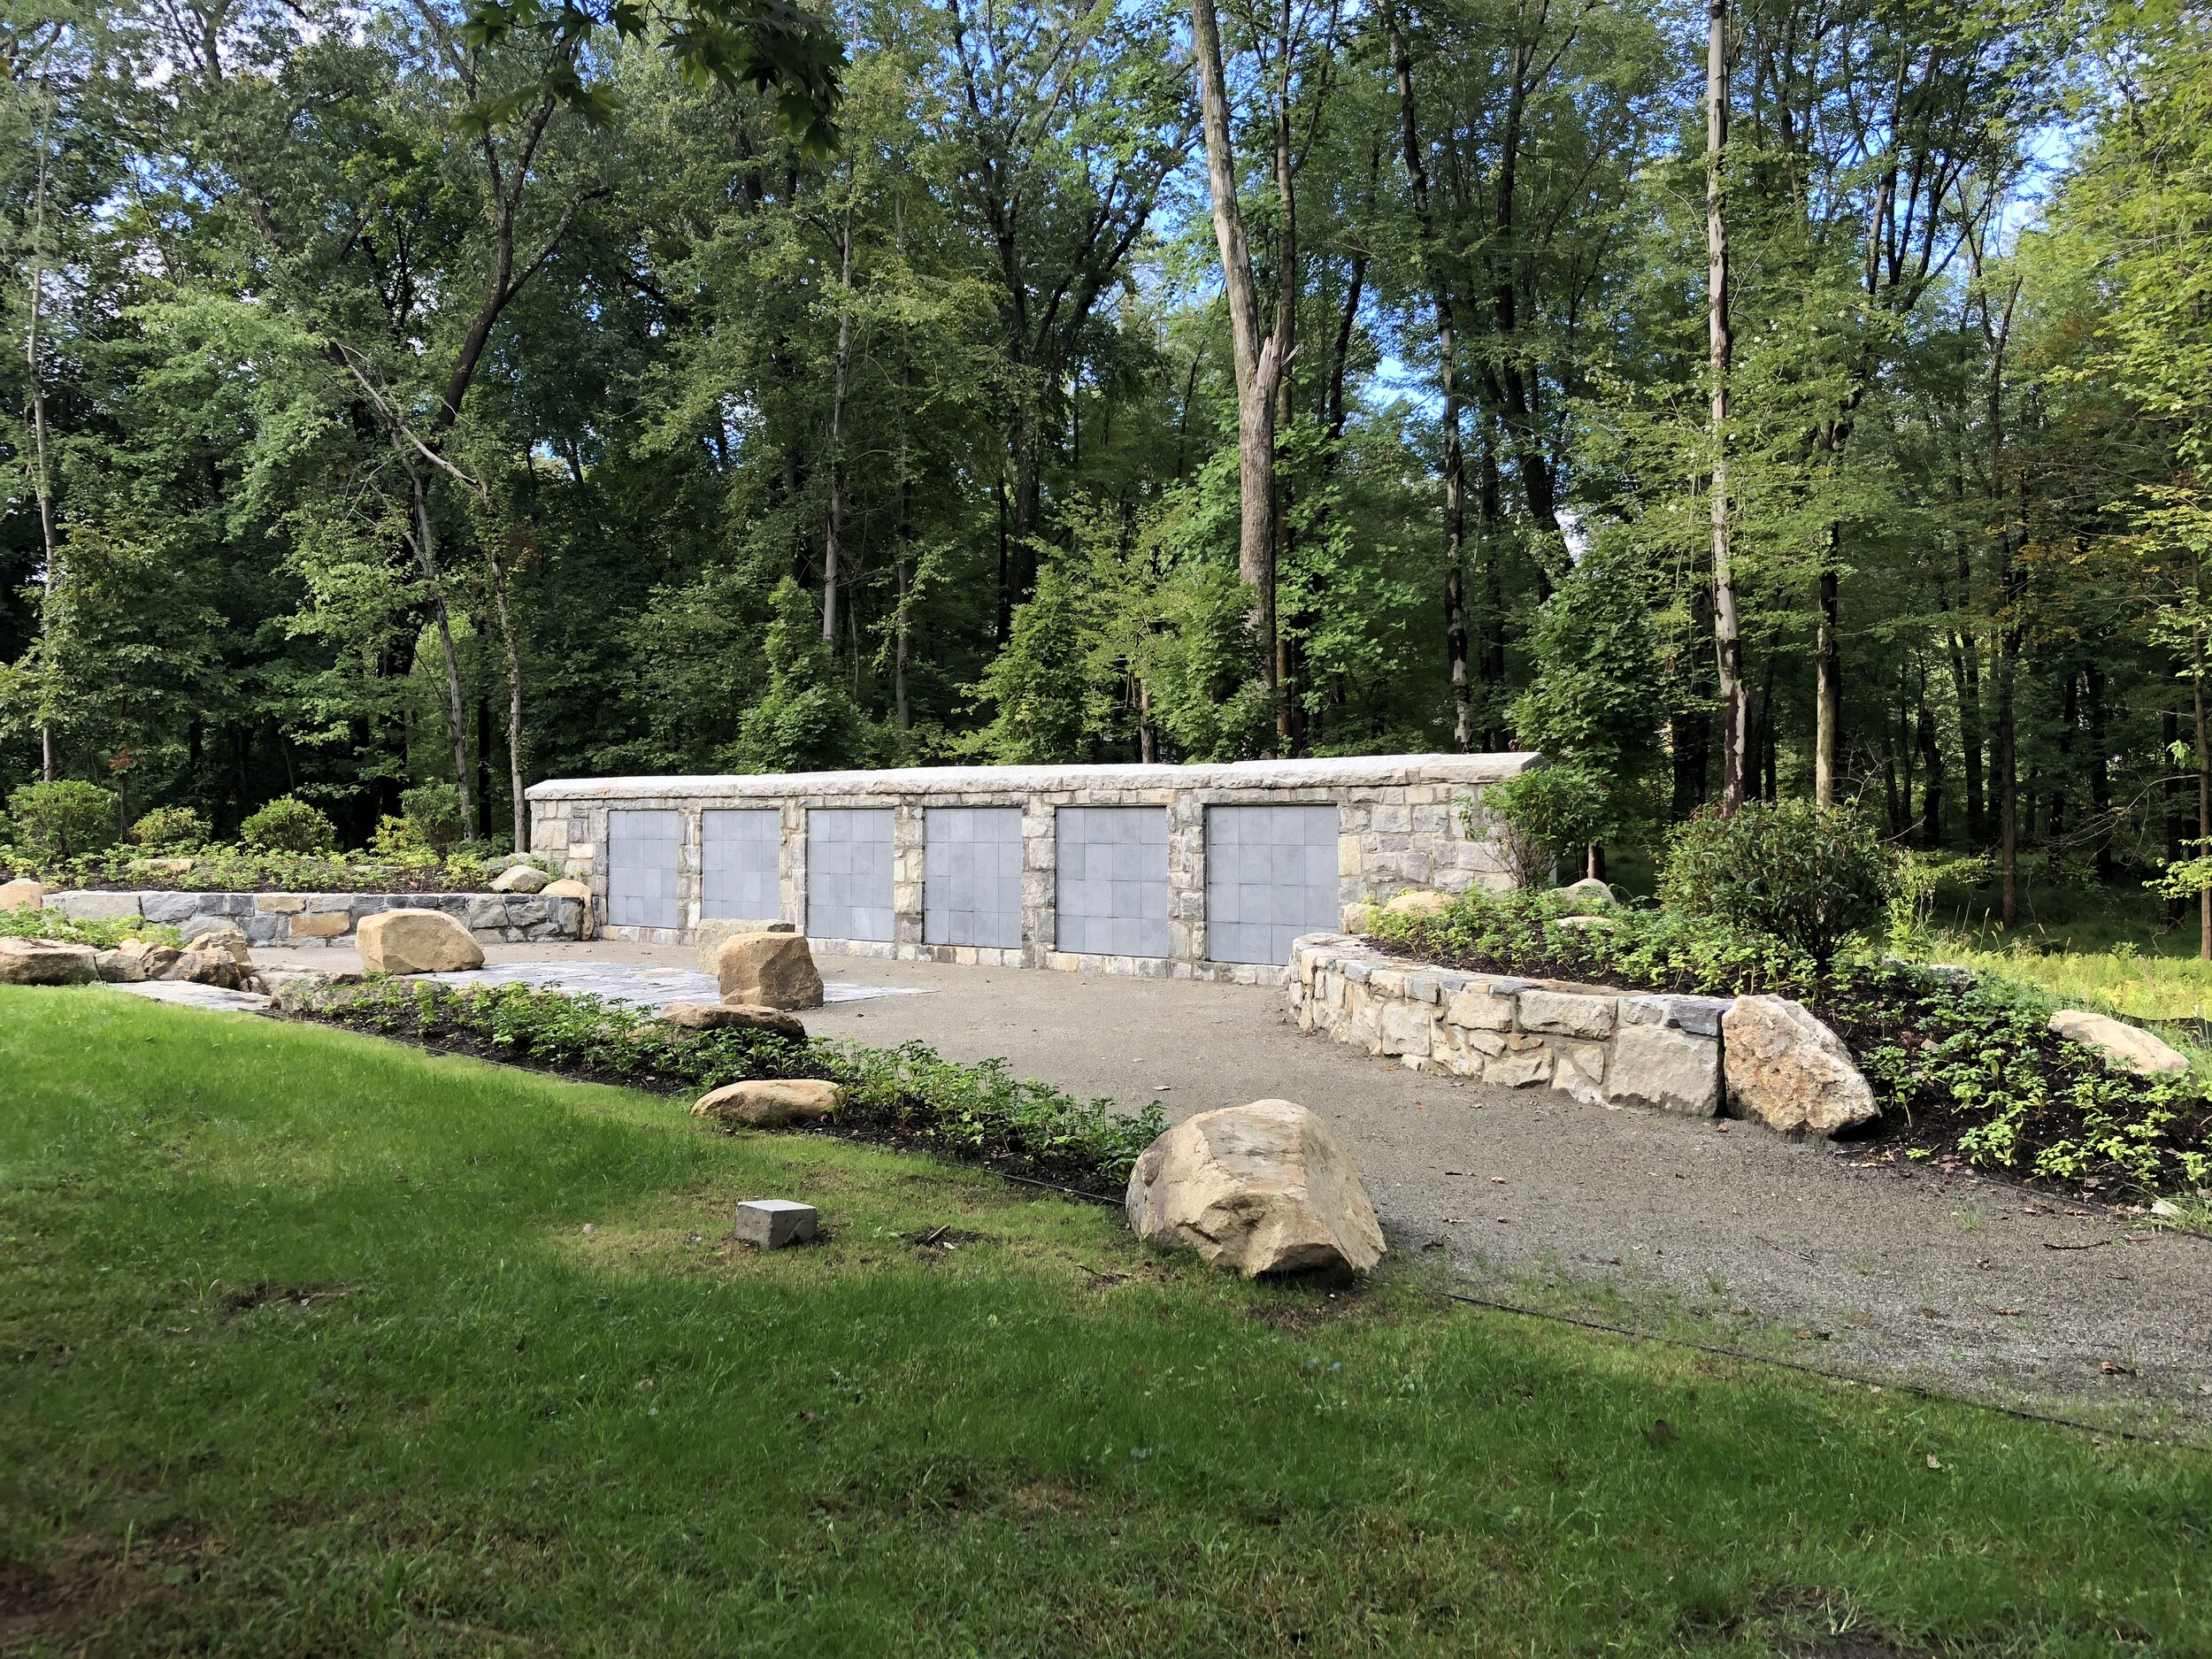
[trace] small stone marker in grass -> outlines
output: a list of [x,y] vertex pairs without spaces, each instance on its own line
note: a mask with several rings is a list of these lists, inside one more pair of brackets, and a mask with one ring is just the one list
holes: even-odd
[[735,1236],[741,1240],[765,1250],[811,1240],[817,1234],[818,1217],[816,1207],[795,1201],[764,1199],[738,1202],[735,1208]]

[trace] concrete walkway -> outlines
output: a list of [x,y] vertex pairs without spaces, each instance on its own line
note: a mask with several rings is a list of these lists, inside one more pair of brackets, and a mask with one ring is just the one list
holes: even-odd
[[[928,992],[836,1003],[805,1016],[814,1034],[887,1045],[915,1038],[958,1060],[1004,1057],[1015,1071],[1083,1095],[1162,1103],[1171,1118],[1265,1096],[1298,1100],[1333,1124],[1363,1172],[1394,1248],[1413,1262],[1444,1263],[1480,1294],[1581,1312],[1868,1377],[1889,1376],[2128,1419],[2151,1410],[2212,1429],[2212,1240],[2151,1229],[2125,1217],[1991,1182],[1903,1167],[1863,1165],[1857,1153],[1781,1139],[1755,1126],[1584,1105],[1546,1090],[1510,1091],[1419,1075],[1295,1029],[1278,989],[897,962],[823,955],[825,979]],[[598,941],[585,946],[493,948],[492,961],[569,958],[689,966],[687,950]],[[342,952],[285,954],[302,966],[352,965]]]

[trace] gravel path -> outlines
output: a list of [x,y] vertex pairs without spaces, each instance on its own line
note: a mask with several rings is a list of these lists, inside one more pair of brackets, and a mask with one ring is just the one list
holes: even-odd
[[[822,956],[826,979],[930,993],[839,1002],[805,1016],[813,1033],[884,1044],[919,1038],[954,1059],[1005,1058],[1015,1070],[1087,1096],[1160,1102],[1171,1118],[1270,1095],[1300,1101],[1332,1123],[1361,1167],[1394,1249],[1417,1261],[1445,1263],[1481,1294],[1549,1306],[1872,1378],[1885,1376],[2126,1420],[2174,1416],[2201,1433],[2212,1415],[2212,1241],[1986,1180],[1877,1165],[1818,1142],[1791,1142],[1754,1126],[1585,1105],[1544,1090],[1516,1091],[1423,1076],[1295,1029],[1275,989]],[[587,946],[493,948],[492,961],[579,957],[687,966],[688,951],[600,941]],[[301,965],[350,965],[334,952],[297,954]]]

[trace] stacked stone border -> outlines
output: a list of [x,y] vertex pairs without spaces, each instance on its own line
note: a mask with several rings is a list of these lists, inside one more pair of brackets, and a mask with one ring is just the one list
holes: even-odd
[[[749,776],[657,777],[549,781],[531,787],[532,849],[592,886],[602,917],[608,887],[607,813],[619,810],[673,810],[683,822],[678,870],[680,927],[602,926],[603,936],[669,944],[690,943],[701,921],[700,816],[710,810],[774,807],[781,810],[780,917],[803,926],[807,912],[807,812],[813,808],[884,807],[894,810],[894,940],[816,939],[822,949],[870,956],[1277,985],[1286,972],[1280,964],[1216,963],[1207,956],[1205,810],[1214,805],[1330,805],[1339,810],[1340,926],[1352,926],[1360,907],[1412,887],[1457,893],[1478,885],[1502,888],[1511,881],[1480,804],[1484,789],[1540,763],[1532,753],[1468,756],[1415,756],[1193,765],[1094,765],[942,768]],[[1169,821],[1169,954],[1157,958],[1064,952],[1057,949],[1056,813],[1063,806],[1163,806]],[[1024,814],[1023,946],[1017,949],[925,943],[926,811],[947,806],[1019,808]]]
[[1511,1087],[1549,1086],[1590,1104],[1646,1106],[1693,1116],[1715,1117],[1724,1104],[1722,1018],[1733,1004],[1732,998],[1636,993],[1569,982],[1459,972],[1407,962],[1343,934],[1302,937],[1294,946],[1286,984],[1300,1026],[1424,1072],[1473,1079]]
[[240,928],[253,945],[299,949],[351,945],[361,919],[381,911],[403,909],[430,909],[455,917],[480,941],[514,943],[581,939],[587,936],[586,904],[582,899],[490,893],[350,894],[70,890],[46,895],[43,907],[74,919],[137,920],[175,926],[187,941],[226,925]]

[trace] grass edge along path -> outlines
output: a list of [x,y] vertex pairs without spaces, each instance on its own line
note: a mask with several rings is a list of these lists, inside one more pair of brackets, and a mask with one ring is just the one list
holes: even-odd
[[[1025,1195],[981,1172],[821,1137],[719,1136],[660,1098],[436,1056],[344,1033],[175,1009],[94,990],[0,990],[0,1066],[13,1086],[0,1130],[0,1647],[27,1653],[671,1652],[1018,1653],[1803,1651],[1878,1632],[1893,1652],[2212,1651],[2200,1565],[2212,1532],[2212,1460],[2186,1450],[2113,1444],[1981,1411],[1440,1306],[1389,1275],[1366,1295],[1234,1282],[1144,1249],[1096,1208]],[[832,1236],[818,1248],[756,1256],[726,1241],[728,1202],[767,1190],[819,1202]]]

